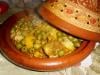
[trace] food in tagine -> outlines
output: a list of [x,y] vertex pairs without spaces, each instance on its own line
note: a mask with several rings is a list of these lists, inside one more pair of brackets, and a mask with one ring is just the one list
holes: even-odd
[[80,47],[80,45],[82,42],[82,40],[65,33],[53,27],[44,21],[40,19],[37,15],[28,15],[30,16],[26,16],[22,18],[18,21],[17,22],[15,26],[11,29],[11,36],[10,36],[17,49],[26,54],[27,54],[32,57],[45,58],[55,58],[67,55],[75,51],[76,48]]

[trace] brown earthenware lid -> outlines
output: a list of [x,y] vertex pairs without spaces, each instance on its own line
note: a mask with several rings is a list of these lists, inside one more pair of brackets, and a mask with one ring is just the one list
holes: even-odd
[[39,12],[42,17],[46,20],[53,25],[58,28],[75,36],[85,39],[95,41],[100,41],[100,18],[99,7],[98,5],[100,2],[96,0],[46,0],[48,1],[44,3],[40,8]]

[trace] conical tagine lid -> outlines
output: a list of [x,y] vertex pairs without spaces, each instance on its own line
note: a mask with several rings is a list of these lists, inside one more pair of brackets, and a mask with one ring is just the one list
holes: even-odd
[[46,20],[53,25],[58,28],[75,36],[85,39],[95,41],[100,41],[100,6],[99,8],[100,3],[99,0],[48,0],[40,7],[39,11],[40,15]]

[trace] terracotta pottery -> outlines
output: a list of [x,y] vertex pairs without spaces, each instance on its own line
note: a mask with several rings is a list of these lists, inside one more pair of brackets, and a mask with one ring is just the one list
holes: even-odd
[[75,64],[80,62],[90,54],[93,49],[95,45],[95,42],[91,41],[83,41],[80,47],[78,48],[72,53],[68,55],[62,57],[56,58],[39,58],[31,57],[19,51],[12,42],[11,38],[10,37],[10,33],[11,29],[19,19],[25,16],[26,16],[26,12],[28,16],[28,14],[33,13],[33,11],[31,10],[24,10],[26,11],[19,12],[10,17],[5,21],[0,29],[0,46],[2,54],[9,60],[13,63],[21,67],[32,70],[43,71],[51,71],[63,69],[67,67],[69,67],[73,65],[75,65]]
[[46,2],[41,6],[39,11],[41,16],[46,20],[53,25],[58,28],[75,36],[88,40],[96,41],[100,41],[100,12],[99,14],[100,8],[98,4],[100,4],[99,0],[98,1],[96,0],[49,0]]

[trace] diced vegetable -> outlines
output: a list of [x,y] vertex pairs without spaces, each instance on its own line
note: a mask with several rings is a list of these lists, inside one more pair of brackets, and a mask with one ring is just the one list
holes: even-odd
[[66,38],[65,37],[64,41],[61,42],[66,48],[72,51],[75,50],[75,46],[74,46],[73,42]]
[[25,43],[25,45],[28,49],[29,48],[33,47],[33,36],[29,35],[27,35],[27,37],[26,35],[24,39]]

